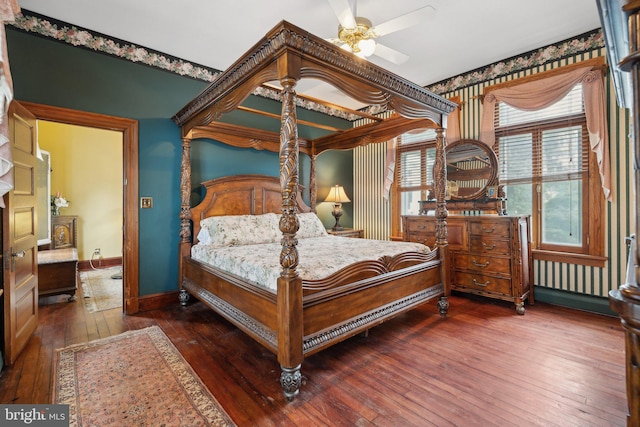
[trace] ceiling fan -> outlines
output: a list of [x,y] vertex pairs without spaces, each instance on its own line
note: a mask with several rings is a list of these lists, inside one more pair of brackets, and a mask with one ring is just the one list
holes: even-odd
[[429,19],[435,15],[435,9],[431,4],[374,26],[369,19],[357,15],[357,0],[355,0],[353,11],[348,0],[328,0],[339,21],[338,37],[329,40],[361,57],[375,55],[395,64],[400,64],[410,59],[407,55],[377,42],[377,38],[412,26]]

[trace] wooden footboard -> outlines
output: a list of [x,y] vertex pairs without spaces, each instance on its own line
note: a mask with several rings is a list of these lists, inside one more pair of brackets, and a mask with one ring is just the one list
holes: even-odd
[[[355,264],[324,280],[303,282],[303,332],[301,354],[307,356],[369,329],[397,315],[424,303],[447,295],[441,273],[441,263],[436,250],[428,254],[409,253],[386,259]],[[187,291],[274,353],[278,354],[278,329],[287,325],[278,325],[277,302],[275,294],[222,271],[185,257],[183,267],[182,288]]]
[[236,277],[185,256],[183,263],[182,289],[195,297],[242,330],[265,347],[277,355],[277,308],[276,295],[264,289],[242,281]]
[[436,260],[404,268],[342,286],[313,293],[303,297],[303,310],[304,332],[303,351],[306,356],[312,354],[368,329],[426,302],[445,295],[445,288],[441,280],[440,262]]

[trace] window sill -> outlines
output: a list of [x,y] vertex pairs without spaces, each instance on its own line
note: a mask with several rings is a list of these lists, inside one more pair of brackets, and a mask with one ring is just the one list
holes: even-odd
[[591,255],[577,254],[544,250],[534,250],[532,252],[533,259],[540,261],[549,261],[583,265],[595,267],[604,268],[607,261],[607,257]]

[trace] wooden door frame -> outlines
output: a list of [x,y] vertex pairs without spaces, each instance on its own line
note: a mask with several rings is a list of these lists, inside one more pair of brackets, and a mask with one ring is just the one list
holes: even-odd
[[138,121],[124,118],[27,102],[18,101],[26,108],[34,114],[37,120],[44,120],[67,124],[83,126],[122,132],[123,138],[123,273],[124,305],[123,309],[125,314],[136,314],[139,310],[139,225],[137,200],[138,196],[138,158],[139,154],[138,141]]

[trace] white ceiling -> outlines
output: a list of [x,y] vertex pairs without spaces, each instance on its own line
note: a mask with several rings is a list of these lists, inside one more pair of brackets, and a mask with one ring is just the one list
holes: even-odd
[[[436,13],[432,19],[409,28],[381,37],[378,41],[409,56],[409,60],[398,66],[372,55],[369,60],[413,82],[425,86],[468,71],[599,28],[600,24],[595,0],[358,0],[357,15],[368,18],[376,25],[428,5],[435,7]],[[282,19],[323,38],[336,38],[338,20],[327,0],[230,0],[224,1],[202,0],[17,0],[22,8],[209,67],[223,71]],[[324,87],[313,93],[315,85],[299,86],[298,92],[338,102]]]

